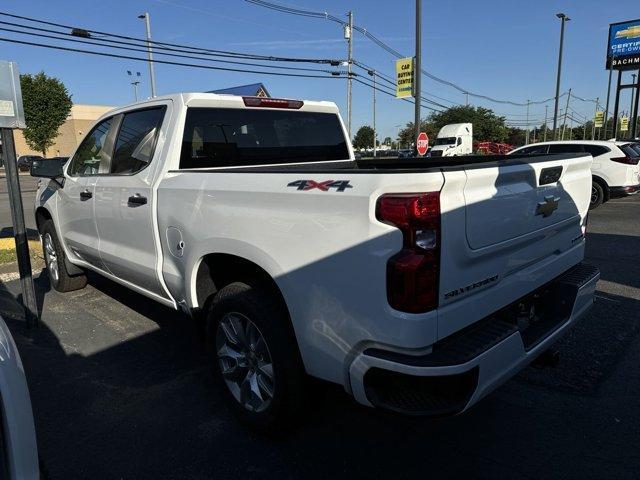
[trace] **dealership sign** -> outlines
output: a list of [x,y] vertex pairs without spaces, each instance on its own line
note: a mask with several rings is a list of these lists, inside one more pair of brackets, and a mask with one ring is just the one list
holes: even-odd
[[413,58],[404,58],[396,61],[396,97],[398,98],[409,97],[413,95]]
[[629,69],[635,69],[640,67],[640,19],[636,20],[610,24],[607,52],[606,69],[612,69],[622,70]]

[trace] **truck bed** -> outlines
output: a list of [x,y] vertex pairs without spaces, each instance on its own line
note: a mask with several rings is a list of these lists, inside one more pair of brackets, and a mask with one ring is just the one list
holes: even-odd
[[382,158],[325,162],[312,162],[293,164],[272,165],[226,168],[188,169],[172,170],[171,173],[185,172],[216,173],[214,172],[233,173],[294,173],[298,172],[341,173],[348,171],[355,174],[364,173],[397,173],[426,172],[443,170],[448,171],[462,170],[472,168],[493,167],[520,164],[524,158],[526,164],[560,160],[567,160],[584,156],[580,153],[565,153],[552,155],[474,155],[455,157],[438,157]]

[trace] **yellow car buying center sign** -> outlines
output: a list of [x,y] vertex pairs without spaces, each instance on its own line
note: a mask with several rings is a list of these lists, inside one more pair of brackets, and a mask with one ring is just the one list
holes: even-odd
[[404,58],[396,61],[396,97],[400,98],[412,96],[413,92],[413,58]]

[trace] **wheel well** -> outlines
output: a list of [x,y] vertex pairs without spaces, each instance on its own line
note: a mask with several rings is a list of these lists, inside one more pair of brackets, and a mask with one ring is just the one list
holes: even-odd
[[205,309],[215,293],[226,286],[234,282],[242,282],[252,286],[258,286],[273,294],[274,298],[280,302],[288,317],[288,310],[283,296],[275,281],[263,268],[248,260],[234,255],[217,253],[207,255],[201,260],[196,277],[196,294],[198,305],[201,309]]
[[39,232],[41,231],[42,225],[43,225],[45,221],[53,219],[50,213],[46,208],[42,207],[38,207],[35,213],[36,225]]
[[593,175],[592,177],[592,181],[597,183],[602,187],[604,194],[604,201],[608,201],[610,196],[609,188],[605,180],[597,176]]

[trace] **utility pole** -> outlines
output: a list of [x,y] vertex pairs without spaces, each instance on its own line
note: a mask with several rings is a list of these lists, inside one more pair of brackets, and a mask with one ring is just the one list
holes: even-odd
[[606,104],[604,116],[604,140],[606,140],[607,136],[607,126],[609,109],[610,97],[611,86],[612,76],[612,69],[610,69],[609,72],[608,82],[608,86],[606,100]]
[[529,145],[529,107],[530,101],[531,100],[527,99],[526,104],[526,128],[525,141],[525,145]]
[[146,26],[147,48],[149,70],[151,86],[151,97],[154,98],[156,97],[156,86],[154,69],[153,62],[153,57],[152,48],[150,20],[149,14],[150,13],[146,12],[138,16],[139,19],[144,19]]
[[557,13],[556,16],[561,19],[561,27],[560,40],[558,62],[557,72],[556,91],[555,95],[554,118],[553,125],[554,135],[554,139],[557,140],[557,122],[559,103],[560,82],[561,78],[561,73],[562,59],[563,49],[564,35],[565,23],[571,19],[563,13]]
[[548,105],[545,105],[545,113],[544,128],[544,132],[543,141],[545,141],[546,142],[548,126],[547,123]]
[[347,40],[348,44],[347,71],[348,69],[347,94],[347,119],[349,140],[351,140],[352,136],[352,66],[353,44],[353,11],[348,11],[348,24],[345,28],[344,35]]
[[469,94],[468,92],[464,92],[465,96],[466,96],[465,105],[468,106],[469,106]]
[[414,149],[417,156],[417,138],[420,132],[421,102],[421,9],[422,11],[421,4],[422,0],[416,0],[415,23],[416,21],[415,32],[415,56],[413,72],[414,88],[415,114],[414,112],[414,134],[413,138],[414,142]]
[[377,140],[376,129],[376,70],[368,70],[367,73],[373,77],[373,156],[376,157],[377,149],[377,145],[376,138]]
[[597,97],[596,100],[596,104],[594,114],[592,121],[592,140],[595,140],[595,121],[596,115],[598,111],[599,103],[599,97]]
[[567,101],[564,116],[562,132],[562,140],[564,140],[564,135],[566,127],[566,123],[567,119],[569,104],[571,96],[571,92],[572,90],[571,87],[568,91]]

